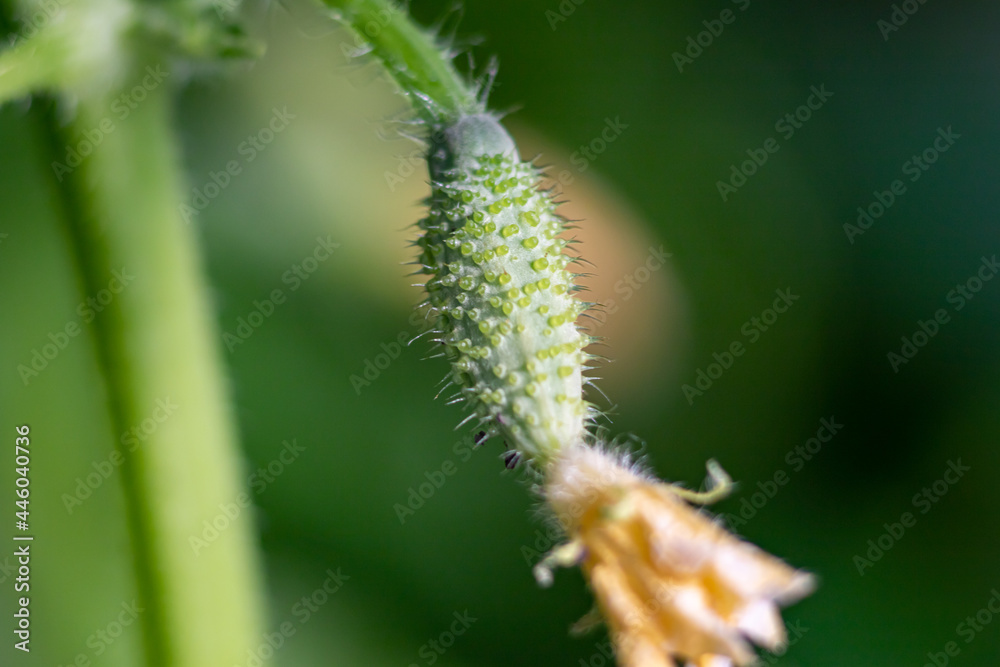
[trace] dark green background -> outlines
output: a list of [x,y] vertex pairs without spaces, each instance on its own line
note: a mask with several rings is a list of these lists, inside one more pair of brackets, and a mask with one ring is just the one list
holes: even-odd
[[[467,2],[459,33],[487,38],[474,52],[480,65],[494,52],[502,64],[492,102],[496,108],[522,107],[510,118],[567,154],[593,139],[609,116],[630,126],[589,169],[646,221],[645,236],[672,252],[671,269],[686,303],[684,346],[663,352],[681,360],[633,381],[610,366],[606,374],[617,409],[611,431],[645,439],[649,463],[662,477],[698,484],[706,458],[717,458],[742,486],[716,510],[731,513],[780,469],[791,479],[740,531],[764,548],[820,576],[818,593],[784,614],[808,630],[779,664],[816,666],[919,666],[949,641],[960,642],[955,666],[996,665],[1000,656],[1000,618],[966,644],[955,629],[1000,587],[998,440],[1000,281],[991,282],[958,313],[944,296],[1000,249],[997,221],[1000,96],[1000,9],[994,3],[929,0],[886,42],[875,23],[891,14],[891,3],[763,3],[624,3],[587,0],[553,30],[545,11],[560,11],[553,2]],[[591,665],[603,636],[571,639],[566,630],[591,604],[579,573],[560,573],[552,590],[537,589],[520,548],[537,540],[536,503],[518,474],[502,474],[501,444],[493,440],[466,461],[452,451],[461,410],[432,399],[445,362],[420,360],[428,346],[415,343],[358,396],[349,380],[405,330],[416,293],[404,275],[401,228],[419,217],[422,169],[393,193],[383,179],[414,146],[377,138],[403,106],[374,68],[345,67],[341,33],[316,20],[271,8],[256,11],[258,31],[270,48],[261,62],[184,84],[177,115],[190,187],[202,186],[277,109],[287,105],[297,119],[197,217],[220,328],[227,331],[327,234],[342,246],[247,342],[225,354],[249,472],[275,458],[284,439],[295,438],[307,451],[256,498],[275,626],[336,567],[351,579],[278,653],[280,664],[430,665],[419,649],[465,610],[478,619],[438,665]],[[87,649],[86,638],[132,596],[120,494],[114,477],[70,517],[59,499],[113,444],[90,342],[77,341],[26,389],[15,369],[73,314],[80,299],[66,239],[54,216],[51,174],[21,104],[0,110],[0,244],[3,428],[28,420],[46,450],[34,468],[39,534],[60,547],[37,560],[39,651],[23,664],[63,664]],[[949,126],[962,137],[866,233],[849,243],[842,227],[897,177],[902,164]],[[714,184],[775,132],[773,123],[823,84],[834,96],[726,203]],[[801,299],[691,406],[680,389],[741,335],[742,324],[769,305],[777,288],[791,288]],[[852,560],[913,505],[911,499],[959,457],[970,471],[862,577]],[[912,361],[894,373],[885,356],[940,307],[953,317]],[[448,459],[458,471],[402,526],[392,508]],[[671,58],[727,6],[737,19],[681,74]],[[797,473],[784,458],[832,415],[845,428]],[[138,652],[133,631],[94,664],[129,665]],[[439,16],[443,3],[415,3],[414,13],[427,24]]]

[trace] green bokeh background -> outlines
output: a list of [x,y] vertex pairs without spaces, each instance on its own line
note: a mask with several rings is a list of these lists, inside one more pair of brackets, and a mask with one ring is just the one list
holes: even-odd
[[[603,372],[616,409],[611,432],[638,434],[651,466],[663,477],[697,483],[707,458],[717,458],[742,486],[715,510],[732,514],[780,469],[791,479],[739,532],[821,578],[819,592],[784,613],[809,631],[776,664],[816,666],[920,666],[952,640],[962,649],[952,665],[989,666],[1000,661],[1000,618],[965,643],[955,626],[984,607],[1000,580],[998,356],[1000,281],[991,281],[958,313],[945,296],[999,250],[998,203],[1000,7],[993,3],[928,1],[885,41],[876,23],[893,12],[890,3],[710,3],[561,3],[573,12],[551,27],[552,2],[467,2],[459,35],[484,35],[476,60],[496,52],[502,65],[492,101],[496,108],[521,107],[510,119],[568,155],[597,136],[607,117],[629,126],[588,170],[646,222],[641,234],[672,252],[671,273],[684,295],[682,346],[663,351],[637,382],[610,365]],[[275,288],[289,296],[247,341],[224,353],[249,473],[275,459],[287,438],[307,449],[255,498],[273,628],[290,619],[298,629],[273,658],[278,665],[431,665],[424,646],[466,609],[476,620],[435,665],[601,665],[602,634],[573,640],[566,630],[591,604],[579,573],[560,573],[552,590],[537,589],[521,548],[537,541],[536,503],[519,473],[503,473],[500,442],[457,452],[459,409],[433,397],[445,363],[422,360],[427,345],[409,347],[358,394],[350,379],[404,332],[417,333],[407,317],[418,294],[405,274],[405,226],[419,217],[423,167],[393,191],[384,179],[415,146],[392,135],[403,104],[374,68],[347,65],[341,30],[273,7],[256,7],[254,25],[270,49],[259,63],[184,84],[176,116],[190,186],[201,188],[278,109],[288,107],[296,119],[196,217],[221,331],[229,331]],[[52,175],[23,104],[0,109],[0,359],[0,420],[11,443],[15,424],[29,422],[35,440],[33,522],[38,539],[33,575],[36,650],[27,658],[10,650],[9,578],[5,571],[2,664],[64,665],[82,653],[99,665],[132,665],[139,658],[137,628],[129,628],[99,657],[87,639],[134,597],[120,488],[114,475],[69,515],[61,499],[114,444],[89,328],[25,388],[16,369],[75,315],[82,299],[66,238],[55,214]],[[842,226],[901,174],[901,165],[950,125],[961,137],[869,230],[849,243]],[[775,132],[774,123],[822,84],[834,95],[726,203],[715,183]],[[769,305],[780,287],[802,297],[702,396],[689,403],[680,389],[741,335],[742,325]],[[970,471],[861,577],[853,559],[913,505],[912,498],[960,458]],[[949,308],[951,321],[897,374],[885,357],[939,308]],[[681,73],[671,57],[727,6],[737,18]],[[393,508],[447,460],[458,469],[402,526]],[[328,235],[341,246],[298,290],[290,291],[281,276]],[[845,428],[798,472],[784,458],[831,416]],[[338,568],[350,579],[304,624],[291,609]],[[426,24],[442,14],[443,3],[414,3],[413,12]],[[656,310],[654,289],[634,295],[643,309]],[[4,493],[12,487],[11,462],[0,464]]]

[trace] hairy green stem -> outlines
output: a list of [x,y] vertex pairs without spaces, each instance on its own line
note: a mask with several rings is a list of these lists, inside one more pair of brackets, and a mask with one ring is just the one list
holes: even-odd
[[475,91],[454,67],[443,46],[436,43],[433,35],[410,20],[399,2],[380,0],[320,0],[326,5],[336,10],[339,19],[356,33],[359,48],[363,51],[370,49],[371,54],[382,63],[392,78],[424,117],[435,122],[483,111],[483,106]]

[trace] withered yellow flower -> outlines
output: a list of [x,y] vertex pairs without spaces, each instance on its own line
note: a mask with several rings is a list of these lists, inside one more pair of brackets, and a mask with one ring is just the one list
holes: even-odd
[[[726,667],[747,665],[757,658],[750,641],[773,651],[783,645],[787,636],[777,608],[811,593],[815,579],[727,532],[723,527],[685,501],[702,495],[660,482],[619,455],[597,447],[580,445],[567,448],[551,465],[545,486],[546,501],[559,519],[570,540],[536,567],[535,574],[544,586],[551,582],[551,565],[580,564],[594,592],[600,610],[614,640],[620,667],[673,667],[675,659],[697,667]],[[729,481],[717,466],[709,465],[713,479]]]

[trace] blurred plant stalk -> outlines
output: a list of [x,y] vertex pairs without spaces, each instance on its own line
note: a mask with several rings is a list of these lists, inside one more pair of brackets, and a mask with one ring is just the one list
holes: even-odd
[[[249,647],[257,645],[263,625],[260,567],[252,518],[246,514],[231,522],[207,550],[193,550],[190,540],[242,492],[237,438],[220,357],[220,335],[213,320],[194,231],[178,214],[182,189],[176,138],[172,130],[173,84],[170,55],[159,40],[139,39],[134,21],[146,8],[118,1],[71,2],[39,30],[0,54],[0,102],[27,93],[54,93],[34,99],[31,108],[47,144],[46,163],[54,166],[52,186],[78,267],[82,294],[91,294],[107,284],[112,271],[127,271],[135,278],[94,321],[92,330],[115,435],[142,421],[156,401],[166,396],[180,404],[177,412],[131,453],[114,437],[123,457],[122,476],[144,635],[144,664],[150,667],[218,667],[244,663]],[[110,112],[113,102],[141,86],[146,93],[123,118]],[[94,147],[72,166],[66,152],[89,136]],[[2,0],[9,30],[12,2]],[[157,84],[151,86],[150,71],[164,72]],[[89,26],[101,26],[100,36],[86,32]],[[87,46],[97,38],[115,41]]]

